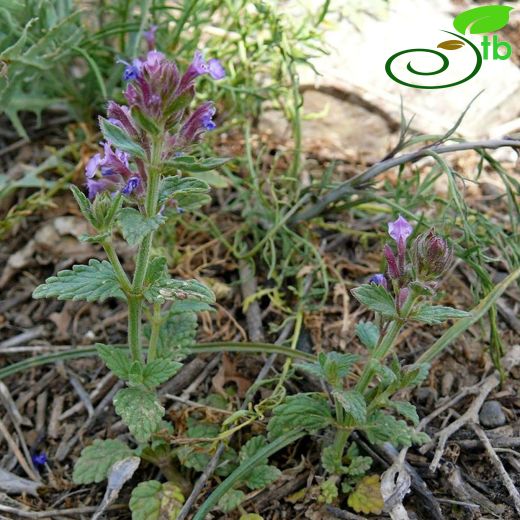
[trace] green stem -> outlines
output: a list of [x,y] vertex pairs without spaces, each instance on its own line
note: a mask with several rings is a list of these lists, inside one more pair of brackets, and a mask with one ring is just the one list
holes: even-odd
[[128,277],[122,266],[113,246],[110,242],[102,242],[102,247],[103,247],[112,266],[113,267],[121,287],[126,294],[132,291],[132,287]]
[[142,301],[140,296],[132,295],[128,295],[128,342],[133,362],[134,361],[142,361],[141,348],[141,323]]
[[157,348],[159,336],[160,329],[162,321],[161,314],[161,303],[154,303],[153,308],[153,314],[151,322],[151,329],[150,338],[147,356],[147,364],[157,358]]

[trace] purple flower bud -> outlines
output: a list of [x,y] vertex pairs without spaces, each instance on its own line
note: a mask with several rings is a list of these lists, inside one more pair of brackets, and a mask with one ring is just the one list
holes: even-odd
[[413,243],[411,248],[412,260],[418,279],[424,281],[432,280],[442,275],[449,267],[453,260],[453,249],[449,247],[445,239],[435,234],[434,229],[430,230],[418,236]]
[[119,105],[113,101],[109,101],[107,108],[107,113],[109,120],[114,120],[115,124],[116,124],[126,131],[129,135],[135,137],[139,134],[135,123],[128,107],[123,105]]
[[95,175],[97,170],[99,167],[101,160],[101,155],[102,154],[98,153],[91,157],[87,163],[85,170],[85,174],[88,179],[92,179]]
[[194,81],[199,75],[210,74],[211,77],[216,80],[222,79],[225,75],[225,71],[218,59],[212,59],[206,62],[201,52],[197,50],[191,63],[182,77],[179,86],[179,94],[180,94],[192,86]]
[[397,301],[397,309],[401,309],[406,301],[410,292],[409,288],[405,287],[400,289],[398,294]]
[[141,179],[137,176],[133,176],[135,177],[131,177],[127,183],[121,191],[124,195],[129,195],[140,187],[141,183]]
[[153,25],[146,31],[144,31],[143,36],[147,43],[148,49],[151,50],[155,49],[156,45],[156,32],[158,28],[157,25]]
[[406,219],[399,215],[398,219],[394,222],[390,222],[388,225],[388,231],[390,236],[398,243],[402,240],[406,242],[407,238],[412,234],[413,228]]
[[182,145],[188,145],[198,141],[204,132],[215,128],[216,126],[212,119],[213,115],[215,114],[216,110],[212,102],[205,102],[198,107],[188,118],[181,128],[179,134],[179,140]]
[[374,275],[369,279],[369,283],[373,283],[374,284],[383,286],[386,290],[388,288],[388,284],[386,279],[384,275],[380,273]]
[[37,467],[41,467],[45,465],[47,463],[48,459],[45,453],[43,452],[37,454],[33,454],[31,457],[33,464]]
[[396,279],[400,278],[401,274],[402,274],[399,268],[396,257],[395,257],[394,253],[388,244],[386,244],[383,251],[387,261],[388,267],[388,276],[392,279]]

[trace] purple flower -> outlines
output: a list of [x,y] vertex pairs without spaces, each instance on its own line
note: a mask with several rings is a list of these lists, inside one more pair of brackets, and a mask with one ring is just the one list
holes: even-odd
[[117,176],[113,176],[109,176],[99,179],[92,178],[87,180],[88,199],[93,200],[98,193],[105,191],[112,191],[119,186]]
[[141,68],[141,63],[139,59],[134,59],[131,64],[121,59],[117,59],[116,62],[126,65],[122,76],[124,81],[131,81],[136,79],[140,76]]
[[140,177],[136,176],[134,176],[129,179],[127,183],[122,190],[121,190],[124,195],[129,195],[139,188],[141,181]]
[[213,79],[218,80],[222,79],[225,77],[226,73],[224,68],[218,59],[214,58],[208,61],[208,71],[210,75]]
[[390,222],[388,225],[388,231],[390,236],[398,243],[402,240],[406,242],[407,238],[412,234],[413,228],[406,219],[399,215],[398,219],[394,222]]
[[386,244],[383,251],[387,261],[388,267],[388,276],[392,279],[398,279],[401,275],[401,271],[398,265],[398,263],[394,253],[388,244]]
[[91,157],[87,163],[85,170],[85,174],[88,179],[92,179],[95,175],[97,170],[99,167],[101,160],[101,155],[102,154],[98,153]]
[[113,101],[109,101],[107,108],[107,114],[110,121],[112,121],[126,131],[130,136],[135,137],[139,134],[134,120],[132,116],[128,107],[123,105],[118,104]]
[[190,115],[181,128],[179,134],[179,140],[182,145],[188,145],[198,141],[204,132],[215,128],[216,126],[212,119],[216,111],[216,110],[212,102],[206,102],[202,104]]
[[155,49],[156,45],[156,34],[158,27],[157,25],[153,25],[146,31],[144,31],[143,36],[147,43],[148,49],[151,50]]
[[45,453],[41,452],[42,453],[36,454],[36,453],[31,456],[32,461],[35,466],[37,467],[41,467],[43,466],[47,463],[48,459]]
[[179,94],[192,86],[195,79],[200,75],[209,74],[213,79],[218,80],[225,77],[225,71],[218,59],[214,58],[206,62],[201,52],[197,50],[191,63],[182,77],[179,86]]
[[374,284],[383,286],[386,290],[388,288],[388,284],[386,279],[384,275],[380,273],[374,275],[369,279],[369,283],[373,283]]

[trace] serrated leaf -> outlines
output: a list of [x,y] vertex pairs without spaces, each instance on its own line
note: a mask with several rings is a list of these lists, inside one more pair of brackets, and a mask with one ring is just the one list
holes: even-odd
[[139,442],[146,442],[161,424],[161,420],[165,411],[157,400],[155,393],[138,387],[130,387],[119,390],[114,398],[114,404],[116,413],[121,416],[125,424],[129,427],[130,431]]
[[333,478],[329,478],[321,483],[320,488],[321,494],[320,499],[327,504],[331,504],[338,498],[339,494],[337,486],[337,479]]
[[447,50],[456,50],[463,47],[465,44],[463,41],[459,40],[447,40],[442,42],[437,45],[437,48],[441,48]]
[[321,455],[321,462],[324,469],[329,473],[335,475],[340,475],[343,471],[343,467],[340,454],[335,446],[331,445],[323,448]]
[[137,245],[149,234],[159,228],[159,226],[166,220],[162,215],[158,215],[148,218],[134,208],[122,208],[118,215],[118,220],[123,236],[129,245]]
[[111,439],[103,440],[97,439],[89,446],[83,449],[79,458],[75,464],[73,474],[73,481],[77,484],[82,484],[97,483],[107,478],[109,472],[114,463],[127,458],[133,455],[133,451],[125,444],[119,440]]
[[417,432],[412,428],[408,426],[404,420],[398,420],[394,417],[385,413],[379,409],[371,414],[367,421],[366,434],[369,441],[375,444],[381,444],[385,442],[390,442],[396,447],[408,447],[414,444],[421,444],[429,440],[428,435],[422,432]]
[[408,402],[402,401],[395,401],[391,400],[387,402],[387,406],[395,410],[399,414],[411,422],[416,426],[418,425],[420,420],[414,405]]
[[319,363],[315,362],[310,363],[309,361],[304,363],[295,363],[294,367],[300,369],[316,377],[320,378],[324,378],[323,369]]
[[[248,440],[241,448],[239,454],[239,458],[242,462],[253,456],[261,449],[267,444],[266,438],[262,436],[255,436]],[[268,460],[266,456],[265,460],[261,459],[259,463],[265,464]]]
[[393,299],[389,292],[382,286],[373,284],[364,284],[359,287],[352,290],[352,293],[357,300],[373,311],[381,314],[386,317],[394,317],[396,313],[395,304]]
[[91,203],[82,191],[74,185],[71,185],[70,188],[75,199],[81,212],[86,220],[92,223],[92,216]]
[[210,171],[227,162],[231,159],[227,158],[214,158],[200,159],[198,160],[191,156],[179,156],[165,162],[166,174],[168,170],[172,171],[176,171],[178,170],[191,173],[196,173]]
[[449,307],[424,305],[414,312],[412,316],[413,319],[430,324],[439,324],[449,319],[453,319],[462,318],[470,316],[469,312]]
[[127,352],[123,349],[98,343],[95,346],[98,354],[104,362],[108,369],[112,371],[117,377],[124,380],[128,380],[131,365],[131,361]]
[[402,371],[401,376],[401,384],[400,388],[414,387],[420,384],[425,380],[428,375],[430,367],[430,364],[426,363],[421,364],[412,366],[413,367],[408,367]]
[[158,481],[153,480],[140,483],[133,489],[130,500],[129,505],[132,515],[132,520],[176,520],[181,509],[185,499],[179,487],[171,482],[162,483]]
[[95,259],[91,259],[88,265],[76,265],[70,270],[61,271],[55,276],[48,278],[45,283],[37,287],[33,293],[33,298],[45,298],[56,297],[60,300],[74,300],[99,301],[101,302],[110,297],[125,299],[125,296],[120,287],[114,271],[110,263],[106,261],[100,261]]
[[187,347],[195,342],[197,330],[197,317],[194,312],[172,313],[171,309],[167,316],[163,322],[159,333],[158,346],[158,357],[168,359],[172,359],[178,361],[184,358],[188,354]]
[[383,511],[384,503],[381,493],[379,475],[371,475],[363,478],[357,485],[354,491],[348,496],[348,505],[358,513],[371,514],[379,514]]
[[351,416],[358,425],[363,424],[366,420],[367,408],[365,399],[360,392],[353,390],[336,390],[332,393],[339,402],[347,414]]
[[357,456],[352,459],[345,472],[346,474],[354,477],[358,477],[365,474],[370,468],[373,462],[371,457],[365,456]]
[[274,466],[266,464],[259,464],[254,468],[252,472],[245,477],[244,482],[249,489],[253,490],[262,488],[270,484],[275,481],[280,477],[281,473],[279,469]]
[[[209,191],[209,187],[207,183],[201,180],[189,177],[185,178],[178,176],[170,176],[172,177],[167,177],[162,180],[160,189],[159,202],[160,206],[170,199],[176,199],[180,194],[193,193],[205,194]],[[178,205],[182,207],[182,203]]]
[[232,489],[224,494],[218,503],[218,507],[225,513],[230,512],[239,506],[243,501],[245,497],[245,493],[239,490]]
[[145,292],[146,299],[152,302],[156,301],[175,300],[195,300],[204,303],[211,304],[215,303],[216,299],[212,290],[197,280],[160,279],[156,283],[151,285]]
[[169,359],[157,359],[146,364],[143,373],[143,384],[149,387],[155,387],[170,379],[182,367],[182,363],[177,362]]
[[364,321],[366,322],[361,322],[356,325],[356,333],[359,339],[364,346],[370,351],[374,349],[377,344],[380,335],[379,331],[379,327],[370,321]]
[[319,358],[319,362],[322,368],[324,378],[333,386],[338,385],[344,377],[346,377],[350,372],[352,368],[359,358],[359,356],[352,354],[346,354],[338,352],[330,352],[326,354],[320,354]]
[[133,156],[143,159],[146,159],[146,155],[141,146],[134,142],[128,134],[123,129],[100,116],[99,120],[100,122],[100,128],[105,140],[118,149],[128,153]]
[[463,34],[470,28],[470,34],[479,34],[493,32],[500,30],[509,22],[510,11],[514,8],[509,6],[499,5],[489,5],[487,6],[482,6],[467,10],[461,13],[454,19],[453,24],[456,30]]
[[273,415],[268,425],[269,439],[276,438],[287,432],[300,429],[306,430],[310,432],[321,429],[333,423],[333,419],[328,402],[322,395],[310,394],[300,394],[287,397],[284,403],[277,406],[273,410]]

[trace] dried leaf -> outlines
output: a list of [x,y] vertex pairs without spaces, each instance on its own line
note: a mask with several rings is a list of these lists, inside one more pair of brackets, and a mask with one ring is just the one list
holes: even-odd
[[437,45],[437,48],[441,48],[447,50],[456,50],[463,47],[466,44],[462,41],[458,40],[447,40],[442,42]]
[[361,512],[367,514],[380,514],[383,508],[384,502],[381,493],[379,476],[375,474],[363,478],[357,485],[354,491],[348,496],[348,505],[357,512]]

